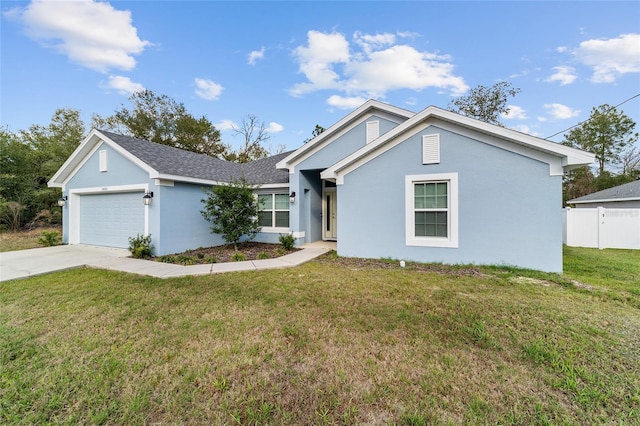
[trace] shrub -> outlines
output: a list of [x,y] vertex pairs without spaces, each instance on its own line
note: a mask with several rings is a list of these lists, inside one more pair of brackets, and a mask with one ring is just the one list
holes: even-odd
[[61,242],[60,235],[58,231],[43,231],[41,236],[38,240],[41,245],[46,246],[55,246],[60,244]]
[[211,256],[207,258],[205,262],[206,263],[210,264],[217,263],[217,258],[215,256]]
[[129,237],[129,250],[134,258],[140,258],[142,259],[151,257],[153,252],[153,246],[151,243],[151,235],[143,236],[137,233],[137,237]]
[[239,241],[244,237],[249,241],[253,239],[261,229],[258,220],[260,208],[258,200],[254,195],[252,186],[243,180],[225,185],[214,186],[204,192],[208,196],[200,201],[205,205],[201,213],[205,219],[211,223],[211,231],[215,234],[220,234],[227,243],[232,243],[236,252]]
[[289,251],[293,249],[295,245],[295,239],[292,234],[280,234],[279,239],[279,241],[282,247],[283,248],[287,251]]
[[246,261],[246,255],[240,252],[236,252],[232,257],[233,261],[239,262],[240,261]]
[[270,255],[266,252],[262,251],[264,252],[260,252],[257,257],[259,259],[269,259],[270,257]]
[[175,263],[176,261],[176,260],[175,256],[171,255],[164,255],[159,258],[160,263],[161,262],[166,263]]
[[184,254],[180,254],[176,256],[176,262],[180,264],[185,266],[189,265],[193,265],[195,264],[195,260],[191,256]]

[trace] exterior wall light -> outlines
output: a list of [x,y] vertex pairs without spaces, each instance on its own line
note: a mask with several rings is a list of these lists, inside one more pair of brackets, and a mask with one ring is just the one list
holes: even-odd
[[149,206],[151,203],[153,196],[153,192],[147,192],[143,197],[143,202],[145,206]]
[[63,207],[64,207],[68,199],[68,197],[66,196],[62,196],[62,197],[58,199],[57,204],[58,206]]
[[295,192],[291,192],[289,199],[289,200],[292,205],[295,201],[296,194]]

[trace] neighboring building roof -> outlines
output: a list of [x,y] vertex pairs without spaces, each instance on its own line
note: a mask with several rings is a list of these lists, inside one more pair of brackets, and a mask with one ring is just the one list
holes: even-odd
[[581,204],[603,202],[612,202],[633,201],[640,200],[640,180],[631,182],[583,196],[578,198],[567,201],[568,204]]
[[275,164],[290,153],[284,153],[245,164],[240,164],[223,160],[205,155],[110,132],[93,129],[70,157],[49,181],[49,186],[62,187],[84,160],[101,142],[107,143],[127,158],[149,173],[150,178],[165,179],[207,184],[226,183],[244,178],[251,184],[288,184],[289,175],[287,171],[275,169]]
[[523,133],[491,124],[436,107],[429,106],[372,142],[328,168],[321,173],[321,178],[335,180],[340,183],[344,176],[384,152],[402,139],[402,135],[414,127],[422,124],[430,120],[434,125],[457,132],[468,133],[470,137],[477,138],[481,134],[483,142],[550,164],[550,175],[561,175],[566,171],[584,165],[590,164],[596,159],[593,154],[545,140]]

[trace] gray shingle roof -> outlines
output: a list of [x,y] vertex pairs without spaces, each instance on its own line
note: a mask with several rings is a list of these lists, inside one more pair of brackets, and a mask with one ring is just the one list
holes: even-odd
[[101,133],[161,174],[223,182],[228,182],[245,178],[249,183],[256,184],[289,183],[288,171],[276,169],[275,164],[291,152],[284,153],[245,164],[239,164],[184,150],[106,131],[99,130]]
[[631,182],[597,192],[568,201],[568,203],[596,202],[606,200],[640,199],[640,180]]

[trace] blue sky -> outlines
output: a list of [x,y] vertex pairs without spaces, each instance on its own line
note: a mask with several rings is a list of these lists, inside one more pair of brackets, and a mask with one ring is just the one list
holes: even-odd
[[[238,146],[228,127],[250,114],[257,116],[271,131],[270,147],[296,148],[310,135],[317,123],[327,128],[370,97],[416,112],[430,105],[446,108],[450,101],[480,84],[490,86],[499,81],[509,81],[522,92],[510,100],[511,114],[502,121],[508,127],[545,138],[588,118],[591,108],[606,103],[615,105],[640,93],[640,2],[340,2],[94,1],[2,1],[0,124],[15,132],[35,124],[48,124],[56,108],[77,108],[88,127],[93,113],[108,117],[123,105],[133,91],[145,88],[182,102],[193,115],[204,115],[222,131],[224,142]],[[618,107],[640,124],[640,96]],[[551,140],[562,141],[562,133]]]

